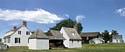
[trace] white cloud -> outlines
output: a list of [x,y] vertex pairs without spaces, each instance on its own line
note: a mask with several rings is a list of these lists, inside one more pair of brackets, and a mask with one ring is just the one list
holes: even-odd
[[6,10],[0,9],[0,20],[6,20],[4,21],[13,20],[23,20],[30,21],[38,23],[47,23],[45,24],[50,23],[54,23],[56,21],[62,20],[64,19],[60,17],[53,13],[51,13],[47,11],[42,9],[30,10],[20,11],[22,10],[8,10],[10,9]]
[[125,8],[122,8],[115,11],[121,16],[125,16]]
[[76,18],[76,22],[79,23],[84,19],[82,18],[87,18],[85,16],[81,15],[77,15]]
[[69,14],[65,14],[64,16],[68,18],[70,17]]

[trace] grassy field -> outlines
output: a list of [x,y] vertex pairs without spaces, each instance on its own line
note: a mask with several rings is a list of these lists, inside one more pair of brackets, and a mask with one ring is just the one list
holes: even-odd
[[67,49],[59,48],[48,50],[41,50],[37,51],[33,50],[28,50],[28,48],[26,47],[12,47],[5,51],[0,51],[1,52],[125,52],[125,44],[95,44],[97,45],[91,44],[84,44],[82,48],[74,49],[76,48],[72,49]]

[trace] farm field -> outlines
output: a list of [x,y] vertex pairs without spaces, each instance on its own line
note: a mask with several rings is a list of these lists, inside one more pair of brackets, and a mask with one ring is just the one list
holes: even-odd
[[0,52],[125,52],[125,44],[83,44],[83,46],[84,47],[80,48],[75,49],[77,48],[69,49],[57,48],[49,50],[30,50],[26,47],[12,47],[7,50],[0,50]]

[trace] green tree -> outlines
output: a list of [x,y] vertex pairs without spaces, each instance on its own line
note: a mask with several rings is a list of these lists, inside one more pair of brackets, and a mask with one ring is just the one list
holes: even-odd
[[109,30],[104,30],[104,32],[102,32],[103,38],[106,44],[110,39],[110,35],[108,31]]
[[78,23],[77,26],[77,32],[80,34],[83,28],[81,23]]
[[64,20],[60,22],[57,24],[55,24],[57,25],[52,28],[49,29],[52,30],[59,30],[63,27],[68,27],[73,28],[76,24],[76,26],[78,33],[82,33],[81,32],[83,28],[81,23],[75,23],[77,22],[70,19],[65,19],[67,20]]
[[112,42],[112,37],[119,34],[118,33],[116,30],[112,30],[111,32],[110,39],[111,37],[110,42]]
[[118,32],[116,30],[112,30],[111,35],[113,36],[114,35],[118,35]]

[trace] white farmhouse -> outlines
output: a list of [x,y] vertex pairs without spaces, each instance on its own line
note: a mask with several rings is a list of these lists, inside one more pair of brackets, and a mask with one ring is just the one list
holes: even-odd
[[122,35],[113,35],[112,38],[112,43],[123,43]]
[[63,35],[63,36],[65,39],[63,42],[64,46],[68,48],[78,48],[82,47],[82,43],[80,35],[78,33],[75,28],[72,28],[62,27],[60,31]]
[[49,49],[49,40],[48,36],[45,35],[42,31],[38,30],[32,34],[29,38],[29,46],[28,44],[29,49],[36,50],[42,50]]
[[16,28],[18,27],[14,26],[13,29],[7,32],[6,33],[4,37],[3,38],[3,42],[9,46],[27,46],[28,44],[28,39],[31,34],[31,33],[28,28],[27,26],[27,22],[25,21],[23,21],[20,27]]

